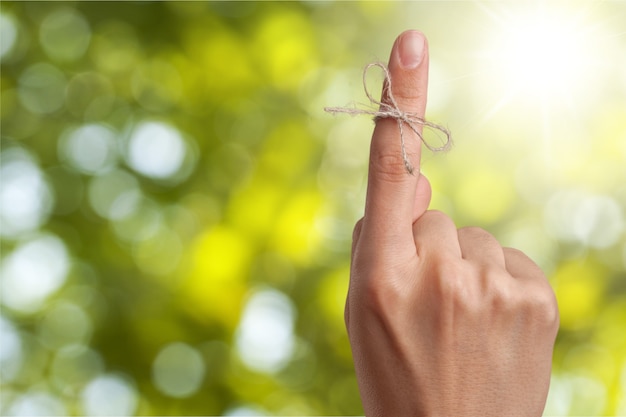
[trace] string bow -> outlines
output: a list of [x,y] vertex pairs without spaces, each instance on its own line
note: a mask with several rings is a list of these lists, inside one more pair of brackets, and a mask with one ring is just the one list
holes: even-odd
[[[436,152],[447,150],[451,144],[451,134],[448,129],[440,125],[425,120],[414,113],[401,111],[392,92],[392,82],[390,72],[384,63],[376,62],[367,65],[363,72],[363,84],[366,95],[373,106],[377,106],[378,110],[370,109],[364,109],[353,107],[325,107],[324,110],[329,113],[335,114],[340,113],[346,113],[351,115],[366,114],[374,116],[374,121],[385,118],[391,118],[396,120],[398,125],[400,136],[402,157],[406,169],[409,174],[413,174],[413,167],[408,158],[406,152],[403,126],[406,125],[416,134],[424,145],[431,151]],[[385,76],[384,80],[383,97],[386,97],[388,102],[379,101],[373,97],[368,89],[366,79],[368,71],[373,67],[377,67],[383,70]],[[432,146],[425,140],[422,134],[418,129],[419,125],[440,131],[446,137],[442,146]]]

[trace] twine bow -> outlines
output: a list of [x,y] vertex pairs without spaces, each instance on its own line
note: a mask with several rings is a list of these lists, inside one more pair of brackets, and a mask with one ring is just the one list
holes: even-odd
[[[385,118],[391,118],[396,120],[398,125],[400,136],[402,157],[406,169],[409,174],[413,174],[413,167],[408,158],[405,147],[404,131],[403,126],[406,124],[419,138],[428,149],[434,152],[446,150],[450,147],[451,141],[451,134],[448,129],[440,125],[427,121],[416,114],[409,112],[405,112],[400,109],[392,92],[392,85],[390,73],[387,67],[383,63],[375,62],[367,65],[363,72],[363,84],[366,95],[373,106],[378,106],[378,110],[367,109],[362,109],[354,107],[325,107],[324,110],[329,113],[335,114],[340,113],[346,113],[351,115],[366,114],[374,116],[374,121]],[[383,91],[383,97],[387,97],[388,103],[377,100],[372,96],[367,87],[366,77],[369,69],[373,67],[377,67],[383,70],[385,77]],[[440,146],[432,146],[425,140],[422,134],[418,129],[419,125],[437,130],[443,133],[445,137],[445,142]]]

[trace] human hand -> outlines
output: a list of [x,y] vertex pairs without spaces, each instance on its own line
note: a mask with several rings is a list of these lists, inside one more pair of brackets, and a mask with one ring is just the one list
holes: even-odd
[[[502,247],[492,235],[478,227],[457,229],[452,220],[441,212],[428,210],[432,190],[426,178],[419,174],[421,144],[414,132],[404,128],[407,155],[415,168],[414,175],[407,174],[402,157],[398,126],[396,120],[382,119],[377,121],[372,139],[365,215],[354,228],[350,285],[346,307],[346,321],[363,405],[366,416],[541,416],[549,387],[553,347],[559,323],[558,309],[553,291],[539,267],[520,251]],[[425,116],[428,70],[428,47],[423,35],[415,31],[407,31],[399,36],[392,49],[389,65],[394,95],[401,110]]]

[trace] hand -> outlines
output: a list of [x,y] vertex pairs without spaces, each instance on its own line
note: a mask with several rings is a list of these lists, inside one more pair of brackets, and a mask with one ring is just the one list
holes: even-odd
[[[479,228],[457,229],[450,218],[438,211],[428,211],[431,189],[427,179],[418,173],[422,145],[411,129],[404,129],[407,153],[415,170],[413,176],[407,173],[402,159],[397,121],[383,118],[377,122],[372,138],[367,196],[364,216],[354,229],[350,286],[346,307],[346,320],[363,405],[366,416],[541,416],[544,407],[550,380],[552,352],[559,321],[558,309],[553,291],[539,267],[520,251],[502,247],[492,235]],[[422,33],[408,30],[399,36],[392,49],[389,64],[394,95],[401,109],[425,116],[428,70],[428,47]]]

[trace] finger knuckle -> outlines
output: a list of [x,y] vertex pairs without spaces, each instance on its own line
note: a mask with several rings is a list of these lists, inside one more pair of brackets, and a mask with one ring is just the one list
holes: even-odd
[[470,236],[482,236],[489,235],[489,233],[483,229],[479,227],[471,226],[465,226],[467,227],[462,227],[458,229],[459,234],[462,234]]
[[476,226],[464,226],[466,227],[461,227],[458,229],[460,233],[472,233],[479,232],[484,229],[482,229]]
[[499,314],[506,314],[511,311],[512,307],[514,304],[514,297],[513,292],[509,284],[510,282],[500,269],[492,268],[485,273],[486,277],[485,281],[488,283],[488,297],[489,305],[493,311]]
[[407,296],[407,291],[402,290],[400,281],[392,278],[390,274],[390,267],[384,264],[373,261],[365,268],[356,272],[359,277],[359,285],[355,287],[350,301],[358,303],[360,307],[377,316],[386,316],[393,315],[393,309],[401,305]]
[[380,180],[391,183],[402,183],[406,181],[407,177],[407,168],[405,164],[405,161],[400,151],[395,152],[378,152],[371,155],[370,162],[370,171],[374,173]]
[[559,313],[557,300],[553,290],[547,282],[545,284],[539,285],[535,285],[532,290],[528,291],[528,297],[526,297],[526,311],[529,317],[537,324],[548,328],[558,327],[559,319]]
[[492,234],[481,228],[471,226],[473,227],[463,227],[458,229],[459,240],[464,241],[471,241],[478,244],[489,244],[497,242],[496,238]]
[[454,305],[465,310],[471,309],[472,303],[470,284],[473,278],[469,276],[474,274],[468,267],[455,262],[447,261],[438,263],[437,274],[437,287],[438,297],[445,303]]

